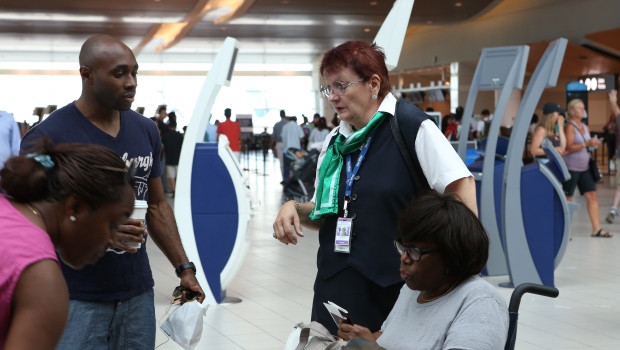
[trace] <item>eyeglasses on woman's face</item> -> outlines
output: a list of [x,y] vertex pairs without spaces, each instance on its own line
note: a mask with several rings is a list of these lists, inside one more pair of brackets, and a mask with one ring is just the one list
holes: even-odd
[[341,96],[345,94],[347,88],[357,83],[364,81],[364,79],[362,78],[355,82],[342,82],[338,81],[334,82],[334,86],[328,85],[320,85],[320,91],[325,98],[329,98],[330,96],[331,90],[337,96]]
[[405,246],[400,242],[396,240],[394,241],[394,245],[399,253],[402,257],[403,252],[406,252],[409,259],[413,261],[419,261],[423,255],[425,255],[439,250],[439,248],[430,249],[426,250],[421,250],[417,248],[407,247]]

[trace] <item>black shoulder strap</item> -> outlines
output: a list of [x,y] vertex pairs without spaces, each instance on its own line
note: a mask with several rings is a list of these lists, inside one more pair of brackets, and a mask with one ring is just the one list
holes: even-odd
[[[397,101],[395,115],[390,117],[390,125],[395,140],[409,171],[417,196],[431,189],[423,172],[416,153],[415,152],[415,142],[420,125],[424,120],[429,119],[428,116],[424,117],[417,116],[416,118],[412,118],[413,133],[407,137],[412,140],[412,147],[408,148],[403,138],[401,128],[400,130],[398,119],[401,118],[407,118],[409,113],[406,112],[415,112],[412,105],[410,105],[406,102]],[[409,149],[413,150],[410,153]]]

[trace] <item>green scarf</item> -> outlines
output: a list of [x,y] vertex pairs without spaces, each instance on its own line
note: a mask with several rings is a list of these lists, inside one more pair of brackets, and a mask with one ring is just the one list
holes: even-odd
[[327,216],[338,213],[338,198],[340,178],[341,171],[344,163],[344,155],[350,154],[361,148],[362,146],[381,123],[387,114],[381,112],[377,112],[366,126],[356,131],[347,137],[339,133],[336,137],[335,141],[327,150],[320,167],[318,185],[316,191],[316,201],[315,206],[309,217],[313,220],[318,220]]

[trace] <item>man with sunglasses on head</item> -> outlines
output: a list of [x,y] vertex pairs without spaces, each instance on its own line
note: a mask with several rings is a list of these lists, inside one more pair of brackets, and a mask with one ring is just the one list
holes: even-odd
[[[136,94],[138,65],[131,49],[118,40],[106,35],[95,35],[86,40],[81,49],[79,57],[82,92],[79,99],[56,111],[24,137],[22,143],[24,151],[39,138],[49,138],[55,143],[79,143],[98,144],[112,149],[122,160],[136,162],[134,194],[136,199],[148,201],[147,225],[148,234],[170,261],[183,287],[197,294],[200,302],[204,301],[204,293],[195,276],[196,267],[187,258],[180,239],[173,212],[165,198],[161,182],[162,169],[160,161],[161,145],[158,128],[152,121],[130,109]],[[78,271],[62,263],[62,271],[69,287],[70,299],[70,316],[58,349],[154,349],[156,323],[154,307],[154,283],[145,246],[147,229],[143,228],[140,221],[131,219],[119,227],[117,236],[109,243],[109,250],[98,263]],[[143,243],[140,249],[130,248],[130,243]]]

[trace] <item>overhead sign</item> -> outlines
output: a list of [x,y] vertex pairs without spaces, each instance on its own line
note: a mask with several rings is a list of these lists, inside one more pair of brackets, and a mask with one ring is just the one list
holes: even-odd
[[579,82],[586,85],[587,91],[592,92],[607,92],[616,89],[616,84],[617,78],[615,74],[601,74],[599,75],[595,75],[583,76],[579,78]]
[[571,82],[566,85],[566,91],[588,91],[588,90],[587,86],[583,83],[576,81],[572,82]]

